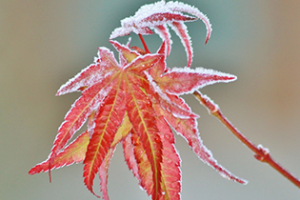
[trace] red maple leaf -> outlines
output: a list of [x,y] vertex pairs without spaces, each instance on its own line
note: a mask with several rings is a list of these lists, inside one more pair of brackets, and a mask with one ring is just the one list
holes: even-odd
[[[197,129],[197,114],[193,113],[191,109],[179,95],[191,93],[200,88],[214,83],[235,81],[236,77],[229,74],[201,68],[192,69],[188,68],[168,68],[165,60],[170,50],[170,39],[168,38],[157,52],[152,54],[138,49],[134,50],[127,45],[122,45],[115,41],[109,41],[119,53],[120,63],[116,61],[112,52],[108,49],[103,47],[99,48],[98,57],[93,64],[89,66],[60,88],[56,95],[77,91],[83,92],[81,96],[75,101],[58,131],[54,144],[48,159],[32,168],[28,174],[51,171],[51,170],[75,163],[84,162],[84,182],[87,188],[98,197],[93,191],[93,181],[97,172],[101,181],[101,188],[104,199],[108,199],[107,185],[108,171],[110,161],[117,144],[122,143],[125,159],[128,166],[138,180],[141,187],[154,199],[180,199],[181,184],[180,159],[174,145],[173,129],[185,139],[199,158],[205,163],[217,170],[222,176],[240,183],[246,182],[233,175],[219,164],[213,157],[211,153],[203,144]],[[140,26],[127,27],[123,33],[137,29],[139,34],[150,33],[148,27],[152,25],[162,31],[167,31],[161,27],[170,22],[179,32],[183,31],[181,22],[195,20],[195,18],[180,14],[179,11],[187,12],[188,6],[176,7],[178,3],[168,2],[166,8],[137,19],[142,22]],[[87,130],[76,138],[73,142],[69,142],[74,135],[86,122]],[[154,7],[165,4],[159,1]],[[191,49],[189,41],[184,43]],[[208,19],[205,24],[209,24]]]
[[[84,181],[88,189],[93,193],[92,186],[95,175],[98,171],[101,182],[101,189],[104,194],[104,198],[108,199],[106,184],[109,163],[117,143],[122,142],[126,161],[129,167],[138,179],[140,184],[154,200],[166,196],[165,199],[179,199],[179,194],[181,189],[180,158],[174,146],[174,138],[171,128],[184,137],[200,159],[217,170],[221,175],[238,182],[244,183],[244,181],[232,175],[215,161],[212,155],[202,143],[197,130],[197,115],[193,113],[187,104],[178,95],[192,92],[206,85],[218,82],[227,82],[235,80],[235,76],[201,68],[191,69],[185,68],[181,69],[177,68],[170,69],[166,68],[165,55],[160,53],[141,55],[135,51],[114,41],[110,41],[120,53],[122,65],[115,60],[112,52],[105,48],[99,48],[99,59],[60,88],[57,95],[75,91],[82,91],[82,95],[74,104],[66,116],[64,121],[60,128],[50,155],[47,160],[31,169],[29,173],[33,174],[84,161]],[[65,147],[74,134],[84,123],[89,120],[87,131],[78,136],[72,143]]]

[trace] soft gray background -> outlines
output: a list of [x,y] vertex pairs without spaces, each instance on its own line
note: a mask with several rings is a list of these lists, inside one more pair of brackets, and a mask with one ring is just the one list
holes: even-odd
[[[28,170],[37,163],[46,159],[49,153],[58,128],[73,101],[78,97],[79,93],[58,97],[54,96],[58,88],[66,81],[92,62],[99,46],[113,47],[107,42],[111,31],[120,24],[119,20],[134,13],[142,4],[154,2],[149,0],[53,0],[49,1],[27,0],[0,0],[0,166],[0,200],[97,199],[84,187],[81,164],[53,171],[53,183],[48,183],[48,174],[27,175]],[[192,39],[195,53],[193,66],[201,66],[235,74],[239,79],[233,83],[210,86],[202,90],[218,103],[227,117],[250,139],[256,144],[261,144],[269,148],[274,158],[300,178],[300,89],[300,2],[289,0],[284,1],[264,0],[226,0],[184,0],[185,3],[194,5],[209,16],[214,29],[209,43],[205,45],[205,26],[199,21],[188,25]],[[182,158],[182,170],[183,176],[182,199],[187,200],[251,200],[255,199],[264,200],[300,199],[300,190],[268,166],[255,160],[252,153],[239,142],[191,96],[186,96],[187,101],[200,116],[199,125],[200,132],[206,146],[211,149],[218,161],[234,173],[250,181],[247,187],[224,179],[213,170],[199,161],[182,138],[177,137],[176,144]],[[122,151],[119,145],[113,158],[109,173],[109,193],[112,200],[150,199],[138,186],[136,181],[124,162]],[[186,64],[185,52],[177,36],[173,35],[174,41],[173,50],[168,61],[168,66],[182,66]],[[161,40],[156,36],[150,36],[145,38],[150,44],[150,50],[155,51]],[[95,191],[99,191],[99,181],[95,180]],[[133,37],[134,44],[140,46],[138,39]],[[117,39],[124,42],[126,38]]]

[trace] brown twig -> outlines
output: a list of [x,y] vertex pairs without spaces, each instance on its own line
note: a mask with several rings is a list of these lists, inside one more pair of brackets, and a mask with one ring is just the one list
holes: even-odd
[[200,102],[203,105],[208,109],[210,113],[219,119],[236,137],[250,149],[255,153],[254,157],[258,160],[262,162],[264,162],[268,164],[285,177],[299,188],[300,188],[300,180],[294,176],[289,172],[285,169],[272,158],[267,148],[265,148],[261,145],[256,146],[241,133],[238,129],[234,127],[230,121],[223,115],[218,105],[213,102],[208,96],[204,95],[197,91],[196,90],[193,94]]

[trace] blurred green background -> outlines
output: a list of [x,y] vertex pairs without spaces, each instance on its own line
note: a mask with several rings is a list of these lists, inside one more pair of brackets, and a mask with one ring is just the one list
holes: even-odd
[[[122,18],[132,15],[142,4],[155,2],[148,0],[53,0],[49,1],[27,0],[0,0],[0,183],[0,200],[97,199],[84,187],[82,173],[83,165],[79,164],[53,171],[52,183],[48,183],[48,174],[27,175],[31,167],[47,158],[59,126],[74,100],[78,97],[79,93],[55,97],[56,90],[70,78],[92,62],[99,46],[113,47],[108,42],[109,35],[114,28],[119,26]],[[200,66],[238,75],[238,81],[228,84],[221,84],[210,86],[201,90],[219,104],[224,114],[250,139],[256,144],[261,144],[269,148],[274,158],[300,178],[300,79],[300,1],[246,0],[213,0],[184,0],[184,2],[196,6],[210,18],[213,28],[211,40],[204,46],[206,27],[199,21],[187,24],[193,41],[194,53],[193,67]],[[200,114],[199,129],[204,142],[221,164],[237,175],[248,180],[249,184],[245,186],[223,179],[212,169],[198,160],[185,141],[181,137],[176,137],[176,145],[182,159],[182,173],[183,179],[182,200],[214,200],[265,200],[300,199],[300,190],[270,167],[255,160],[252,153],[234,137],[191,96],[184,97],[196,113]],[[150,199],[138,186],[137,181],[124,163],[122,149],[119,145],[110,165],[108,190],[112,200]],[[169,66],[183,66],[187,63],[183,46],[172,31],[174,45],[168,61]],[[144,37],[150,45],[150,50],[155,51],[161,41],[156,35]],[[133,36],[133,44],[142,47],[137,37]],[[99,193],[99,181],[95,179],[95,191]],[[117,39],[124,43],[128,37]]]

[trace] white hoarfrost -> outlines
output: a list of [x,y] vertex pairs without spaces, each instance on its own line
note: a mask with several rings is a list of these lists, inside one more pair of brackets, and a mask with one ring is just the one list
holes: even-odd
[[205,15],[197,8],[193,6],[188,5],[181,2],[173,2],[171,1],[166,4],[166,6],[169,8],[174,11],[183,12],[185,12],[195,16],[201,20],[203,21],[206,26],[207,30],[207,34],[206,43],[210,37],[212,30],[212,28],[209,20],[206,15]]
[[167,57],[168,56],[169,56],[171,50],[171,46],[173,42],[171,39],[171,35],[167,26],[168,25],[163,25],[161,26],[154,29],[154,30],[166,44],[165,52]]
[[[193,54],[191,45],[191,41],[186,28],[183,22],[188,21],[194,21],[198,19],[202,20],[206,26],[207,29],[206,44],[211,35],[212,30],[211,25],[208,18],[197,8],[180,2],[171,2],[160,1],[153,4],[144,5],[136,12],[134,16],[128,17],[122,20],[121,21],[121,27],[117,28],[111,33],[110,38],[111,39],[122,36],[128,35],[132,32],[143,35],[153,34],[152,29],[161,37],[163,41],[166,41],[167,51],[167,56],[169,55],[171,48],[172,41],[168,29],[167,24],[171,26],[180,38],[184,46],[188,56],[188,66],[190,66],[192,61]],[[183,15],[182,12],[193,15],[193,17],[187,15]]]
[[[175,67],[171,69],[166,73],[162,76],[167,76],[167,75],[172,73],[173,72],[177,72],[185,74],[190,74],[188,73],[197,74],[203,77],[203,78],[198,81],[193,87],[193,89],[186,92],[178,90],[177,92],[166,89],[167,92],[171,94],[182,95],[186,94],[190,94],[197,90],[209,85],[211,85],[217,83],[226,83],[234,81],[238,78],[232,74],[220,72],[212,69],[208,69],[200,67],[194,69],[188,68],[190,67],[178,68]],[[205,79],[205,78],[210,76],[211,77],[215,76],[219,78],[217,79]],[[178,87],[182,87],[179,84]],[[226,78],[228,79],[223,79]]]
[[190,36],[189,37],[187,28],[183,22],[178,22],[180,23],[174,23],[170,24],[170,26],[178,36],[180,38],[183,45],[185,49],[186,53],[188,56],[188,65],[186,66],[190,67],[192,62],[193,54],[192,42]]
[[[112,58],[113,57],[113,52],[108,49],[109,48],[101,47],[98,52],[98,57],[94,57],[94,63],[83,69],[80,73],[76,74],[73,78],[69,79],[66,83],[61,86],[56,95],[58,96],[61,95],[72,92],[79,91],[80,88],[87,88],[98,82],[102,81],[103,79],[112,73],[113,72],[106,72],[105,69],[110,67],[111,63],[105,62],[105,60],[101,61],[101,55],[100,51],[108,55]],[[118,66],[117,62],[115,65]]]

